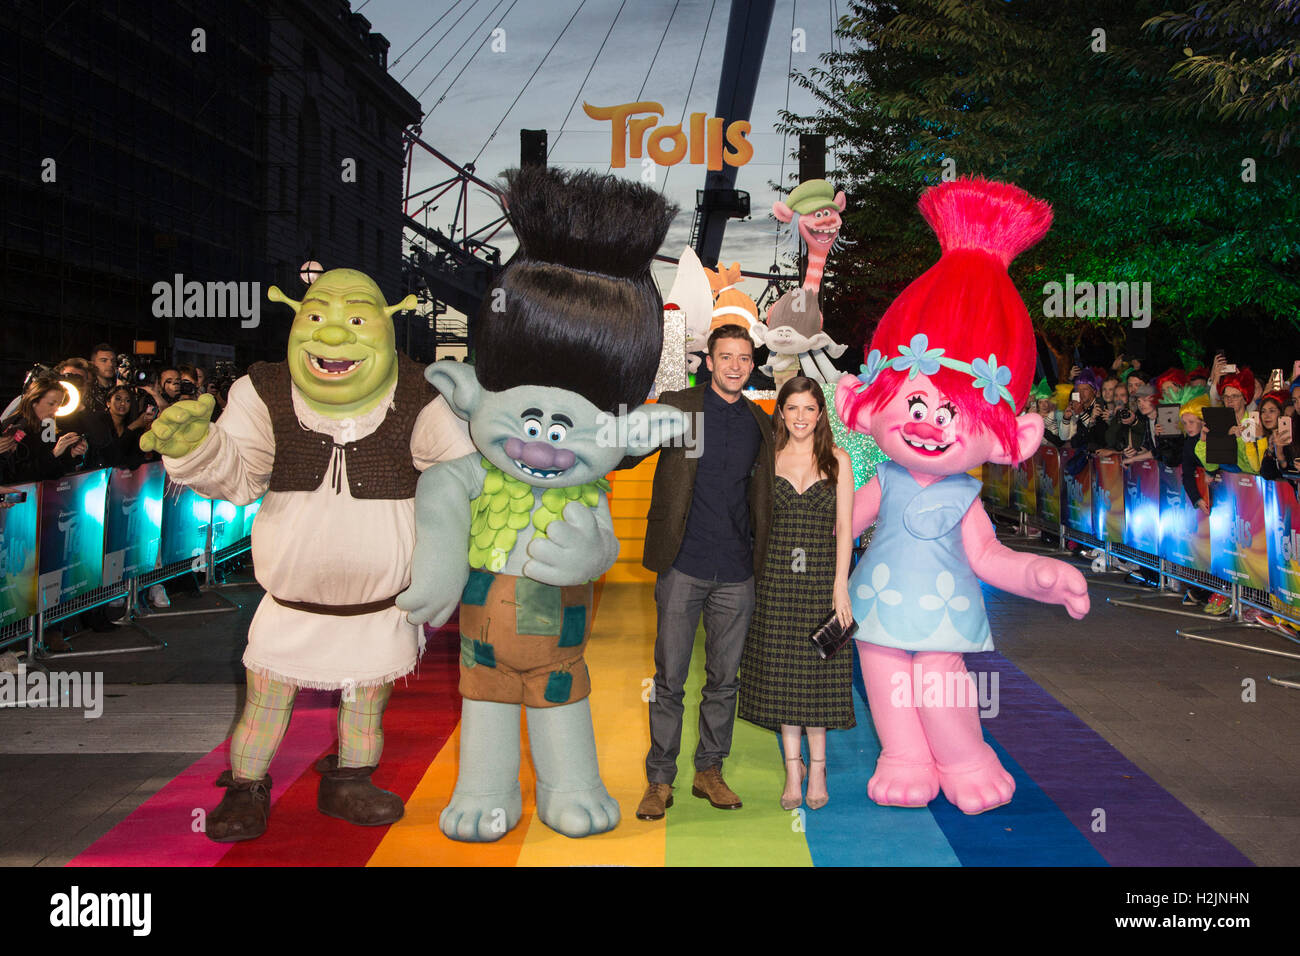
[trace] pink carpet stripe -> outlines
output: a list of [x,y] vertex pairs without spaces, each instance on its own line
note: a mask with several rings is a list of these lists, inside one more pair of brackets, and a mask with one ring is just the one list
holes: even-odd
[[[195,809],[212,810],[224,793],[212,785],[221,772],[229,768],[229,738],[206,756],[195,762],[118,825],[68,864],[72,866],[215,866],[232,845],[214,843],[195,830]],[[273,804],[337,739],[335,694],[325,691],[301,690],[298,696],[288,732],[269,770],[273,781],[272,800]]]

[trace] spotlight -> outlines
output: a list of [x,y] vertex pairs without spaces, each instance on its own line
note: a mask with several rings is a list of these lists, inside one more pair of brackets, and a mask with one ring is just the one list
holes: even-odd
[[78,410],[81,400],[80,393],[76,386],[66,380],[60,380],[59,383],[65,391],[66,395],[65,400],[55,412],[55,418],[64,417]]

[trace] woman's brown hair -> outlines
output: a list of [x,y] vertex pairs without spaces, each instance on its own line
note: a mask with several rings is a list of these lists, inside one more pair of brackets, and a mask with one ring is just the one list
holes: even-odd
[[781,412],[791,395],[809,393],[813,395],[819,411],[819,415],[814,429],[813,450],[819,472],[834,484],[838,478],[838,462],[834,454],[835,446],[829,421],[825,397],[819,383],[807,377],[799,376],[787,381],[778,394],[774,419],[775,451],[780,452],[787,443],[790,437]]
[[28,385],[22,396],[18,406],[17,412],[31,429],[41,428],[42,422],[35,417],[34,406],[50,391],[60,392],[64,397],[62,401],[66,401],[66,391],[57,379],[46,378],[36,378]]

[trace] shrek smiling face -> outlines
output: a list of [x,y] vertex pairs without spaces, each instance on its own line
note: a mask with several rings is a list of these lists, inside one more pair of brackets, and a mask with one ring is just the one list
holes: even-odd
[[289,298],[273,285],[268,291],[268,299],[290,305],[297,312],[289,334],[287,362],[292,381],[313,409],[330,417],[351,417],[376,407],[396,381],[398,372],[392,314],[415,306],[413,294],[393,306],[387,305],[375,282],[366,275],[353,269],[336,269],[325,272],[308,288],[301,302]]

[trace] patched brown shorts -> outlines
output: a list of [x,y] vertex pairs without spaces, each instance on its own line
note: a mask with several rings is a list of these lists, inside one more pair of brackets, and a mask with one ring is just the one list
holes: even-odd
[[590,694],[590,679],[583,655],[591,630],[594,588],[589,584],[561,588],[541,584],[525,577],[472,570],[462,597],[460,612],[461,654],[459,692],[465,699],[522,704],[529,707],[551,707],[579,701]]

